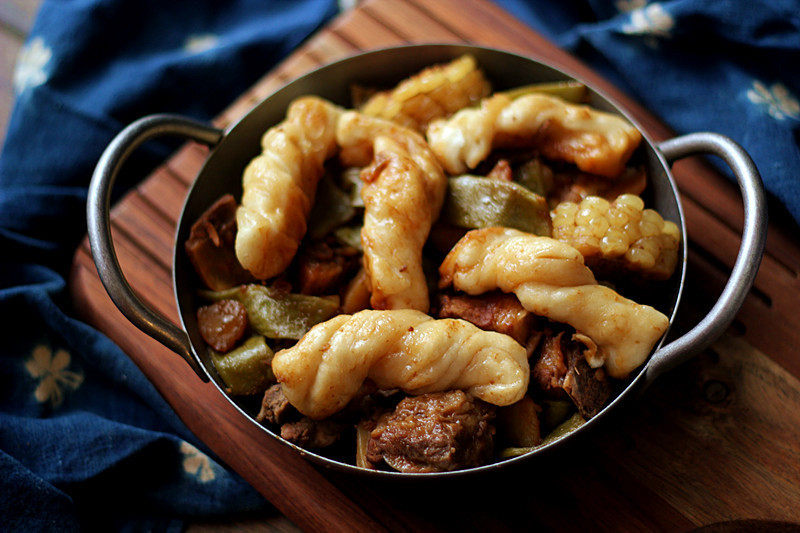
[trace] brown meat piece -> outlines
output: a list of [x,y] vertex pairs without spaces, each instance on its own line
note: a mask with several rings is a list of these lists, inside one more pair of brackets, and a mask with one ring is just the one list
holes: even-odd
[[563,382],[568,371],[562,348],[563,331],[555,335],[547,331],[541,344],[540,355],[531,369],[530,381],[548,396],[556,398],[564,398]]
[[317,295],[334,294],[339,292],[341,287],[348,277],[354,273],[359,265],[358,250],[348,246],[337,246],[333,247],[323,241],[316,241],[302,248],[297,257],[297,265],[299,290],[303,294]]
[[504,159],[499,159],[492,169],[487,175],[486,177],[492,179],[497,179],[503,181],[513,181],[513,175],[511,167],[508,160]]
[[286,440],[304,448],[318,449],[327,447],[337,442],[340,438],[346,426],[338,422],[329,419],[317,421],[304,417],[300,420],[295,422],[286,423],[281,426],[280,433],[281,437]]
[[[373,381],[367,379],[351,401],[339,412],[332,416],[333,421],[344,423],[353,423],[363,418],[370,416],[391,397],[393,391],[378,390]],[[277,383],[268,388],[263,397],[260,411],[256,417],[256,421],[274,424],[283,424],[291,420],[299,419],[301,415],[290,403],[284,392],[281,384]]]
[[381,417],[371,434],[367,447],[367,459],[373,466],[383,461],[396,470],[403,472],[442,472],[478,466],[486,463],[492,455],[494,428],[491,423],[495,413],[493,406],[471,397],[459,390],[404,398],[393,412]]
[[441,221],[438,221],[432,226],[427,243],[429,248],[442,255],[442,257],[446,255],[465,234],[467,233],[468,229],[451,225]]
[[286,422],[291,418],[296,417],[297,411],[291,405],[283,392],[282,385],[278,383],[273,385],[266,391],[262,400],[261,408],[256,418],[257,421],[262,423],[266,422],[272,424],[282,424]]
[[603,368],[594,369],[589,366],[583,354],[584,347],[579,343],[570,341],[567,345],[566,357],[569,370],[566,375],[562,387],[575,404],[582,417],[587,420],[599,413],[605,405],[611,394],[611,386],[606,376]]
[[198,325],[201,335],[207,344],[217,351],[223,353],[230,351],[244,335],[248,326],[248,318],[244,305],[235,300],[221,300],[210,305],[199,308],[197,312]]
[[611,386],[602,368],[592,369],[583,356],[584,345],[571,339],[563,331],[556,334],[546,332],[538,358],[531,370],[531,384],[549,396],[555,398],[569,397],[577,407],[580,414],[587,420],[597,414],[604,406],[611,394]]
[[237,229],[235,215],[237,205],[232,195],[228,194],[222,197],[203,213],[193,225],[185,245],[186,252],[199,277],[206,286],[215,291],[224,290],[251,280],[251,276],[239,263],[235,254],[234,244]]
[[623,172],[620,177],[614,180],[610,180],[601,176],[579,172],[560,174],[555,175],[554,189],[548,194],[548,200],[552,207],[562,202],[568,202],[579,203],[588,196],[601,196],[611,202],[622,194],[629,194],[640,195],[646,187],[647,181],[647,175],[644,167],[628,167]]
[[481,329],[499,332],[510,336],[524,345],[530,336],[534,319],[533,315],[522,306],[515,295],[496,292],[477,296],[455,295],[441,295],[439,303],[439,318],[460,318],[472,323]]

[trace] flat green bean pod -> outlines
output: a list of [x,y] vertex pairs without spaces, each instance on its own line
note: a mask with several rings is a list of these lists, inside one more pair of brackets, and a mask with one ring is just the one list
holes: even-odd
[[534,158],[521,165],[517,170],[514,177],[516,182],[537,194],[546,197],[552,189],[554,184],[554,174],[552,170],[538,158]]
[[219,292],[201,291],[201,295],[211,300],[236,299],[245,306],[251,328],[259,334],[272,339],[299,339],[316,324],[327,320],[337,314],[339,307],[339,296],[322,297],[282,292],[262,285],[250,284]]
[[327,174],[319,183],[316,193],[314,205],[309,215],[308,230],[308,236],[315,240],[323,237],[351,219],[355,216],[356,211],[352,204],[350,196],[337,186]]
[[586,422],[579,413],[575,414],[550,432],[539,445],[531,447],[512,447],[503,449],[500,453],[500,458],[508,458],[522,455],[539,448],[545,446],[562,438],[582,426]]
[[543,409],[540,417],[543,427],[548,428],[555,428],[568,419],[571,413],[574,412],[575,408],[574,404],[570,401],[566,400],[545,400],[543,403]]
[[569,102],[576,103],[581,103],[585,101],[587,94],[587,89],[585,85],[579,82],[572,80],[567,81],[549,82],[527,85],[504,91],[499,94],[504,94],[512,100],[525,95],[533,93],[541,93],[557,97]]
[[262,336],[253,336],[235,349],[225,354],[220,354],[210,349],[211,359],[217,372],[225,383],[228,393],[234,395],[248,395],[262,392],[270,383],[276,381],[271,369],[271,362],[274,354]]
[[362,226],[343,226],[334,230],[334,235],[339,242],[352,247],[360,251],[364,251],[361,240],[361,232]]
[[513,182],[468,175],[448,179],[448,191],[441,214],[440,220],[452,225],[472,229],[500,226],[516,229],[542,236],[551,236],[551,224],[548,204],[544,197],[536,194],[519,184]]

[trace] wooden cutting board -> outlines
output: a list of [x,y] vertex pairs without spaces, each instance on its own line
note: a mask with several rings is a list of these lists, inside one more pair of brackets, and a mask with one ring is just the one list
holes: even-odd
[[[385,483],[319,470],[249,425],[211,385],[201,383],[181,359],[133,327],[114,307],[99,281],[86,241],[76,252],[70,283],[75,305],[85,319],[119,343],[196,435],[297,525],[305,529],[456,529],[581,528],[625,530],[657,529],[682,530],[732,520],[800,521],[800,358],[795,347],[800,345],[800,314],[793,311],[800,294],[800,248],[788,229],[772,224],[759,276],[732,329],[703,354],[665,377],[586,438],[513,470],[443,482]],[[225,128],[283,84],[320,65],[365,50],[406,43],[468,42],[516,51],[568,69],[613,96],[659,141],[673,134],[651,114],[578,61],[487,0],[367,0],[319,32],[223,112],[214,124]],[[185,146],[117,204],[111,218],[120,261],[130,281],[146,302],[175,321],[177,317],[170,278],[174,230],[185,193],[205,158],[206,148],[192,144]],[[690,239],[689,278],[677,328],[684,331],[706,313],[718,295],[736,256],[743,215],[737,189],[698,160],[685,160],[673,167],[680,186]]]

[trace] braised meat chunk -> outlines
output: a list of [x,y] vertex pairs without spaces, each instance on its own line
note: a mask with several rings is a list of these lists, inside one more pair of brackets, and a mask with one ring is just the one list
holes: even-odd
[[461,318],[485,330],[494,331],[508,335],[524,345],[530,335],[534,317],[531,313],[523,308],[516,296],[499,292],[495,292],[478,296],[454,295],[442,295],[440,299],[439,318]]
[[199,329],[202,337],[214,350],[224,353],[230,351],[244,335],[248,326],[248,319],[246,310],[243,304],[235,300],[225,299],[211,304],[198,309],[197,315]]
[[557,398],[566,395],[571,399],[584,419],[588,419],[596,415],[603,407],[611,394],[611,386],[602,368],[594,369],[589,366],[583,354],[585,347],[581,343],[569,338],[563,331],[556,334],[549,332],[545,334],[538,359],[531,369],[531,382],[533,387],[537,387],[548,396]]
[[303,294],[318,295],[338,294],[340,285],[353,275],[359,266],[359,252],[354,248],[347,246],[333,246],[323,241],[318,241],[303,247],[297,257],[297,266],[299,290]]
[[367,459],[374,467],[384,462],[394,469],[403,472],[441,472],[478,466],[486,463],[491,457],[495,430],[491,422],[495,414],[492,405],[470,397],[459,389],[445,392],[428,394],[403,399],[392,413],[383,416],[371,434],[367,447]]
[[260,410],[256,418],[257,421],[262,423],[266,422],[272,424],[282,424],[289,420],[293,415],[297,416],[297,411],[292,407],[282,390],[281,384],[274,384],[265,392]]
[[564,396],[563,383],[567,373],[567,368],[564,354],[562,348],[563,331],[557,334],[547,331],[544,335],[538,355],[534,354],[532,361],[531,374],[531,380],[532,386],[536,387],[548,396],[558,398]]
[[280,434],[282,438],[299,446],[311,449],[318,449],[325,448],[334,444],[339,440],[346,426],[331,419],[318,421],[305,417],[298,421],[283,424],[280,430]]
[[234,247],[237,229],[235,216],[237,205],[232,195],[226,194],[218,200],[197,219],[190,231],[190,235],[185,244],[187,254],[202,282],[209,288],[216,291],[227,289],[246,282],[252,279],[248,272],[241,266],[236,257]]

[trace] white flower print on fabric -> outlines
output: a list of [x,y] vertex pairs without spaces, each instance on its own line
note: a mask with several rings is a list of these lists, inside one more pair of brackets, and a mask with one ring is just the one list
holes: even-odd
[[52,50],[46,45],[41,37],[36,37],[23,47],[18,55],[13,78],[14,89],[17,94],[20,94],[29,88],[40,85],[47,80],[47,75],[45,69],[52,56]]
[[[630,22],[622,26],[622,31],[627,34],[632,35],[641,35],[645,37],[645,43],[654,48],[658,46],[658,42],[656,38],[666,39],[671,37],[671,31],[675,25],[673,17],[664,9],[660,3],[654,3],[647,5],[642,5],[630,11]],[[631,3],[637,0],[630,0]]]
[[60,406],[64,398],[64,390],[77,390],[83,382],[83,376],[79,373],[67,370],[71,359],[69,353],[63,349],[59,350],[53,355],[51,349],[44,345],[37,345],[33,350],[30,358],[24,363],[29,374],[34,378],[39,379],[39,383],[34,392],[35,399],[40,403],[49,402],[54,408]]
[[218,43],[219,39],[217,35],[207,33],[203,34],[194,34],[189,36],[186,40],[183,46],[184,51],[191,54],[199,54],[213,48]]
[[184,456],[182,464],[183,468],[186,473],[194,476],[202,483],[213,481],[216,477],[210,458],[194,446],[183,440],[180,445],[180,451]]
[[752,88],[747,91],[747,97],[753,103],[762,106],[768,114],[777,120],[783,120],[788,117],[796,119],[800,119],[800,103],[782,83],[776,83],[769,87],[755,79],[752,84]]

